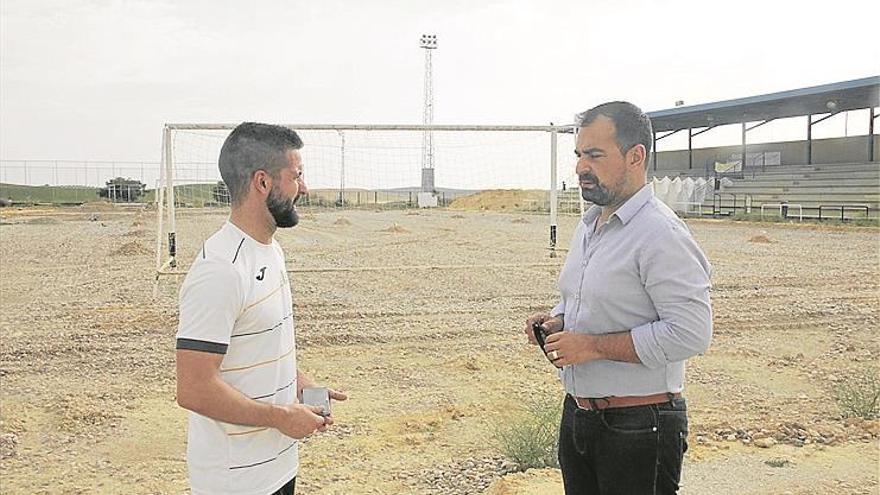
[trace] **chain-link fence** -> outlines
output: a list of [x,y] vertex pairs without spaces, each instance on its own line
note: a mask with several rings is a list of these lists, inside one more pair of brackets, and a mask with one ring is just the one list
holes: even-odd
[[86,161],[64,160],[0,160],[0,198],[13,203],[83,203],[95,201],[127,202],[152,201],[154,197],[153,189],[158,182],[160,169],[158,163],[143,161]]

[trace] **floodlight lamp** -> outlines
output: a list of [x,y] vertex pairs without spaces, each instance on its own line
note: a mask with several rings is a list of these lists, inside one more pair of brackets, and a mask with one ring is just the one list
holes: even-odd
[[420,41],[420,47],[428,49],[437,49],[437,35],[432,35],[422,34]]
[[834,100],[830,100],[826,102],[826,108],[829,110],[834,111],[837,107],[838,105],[836,101]]

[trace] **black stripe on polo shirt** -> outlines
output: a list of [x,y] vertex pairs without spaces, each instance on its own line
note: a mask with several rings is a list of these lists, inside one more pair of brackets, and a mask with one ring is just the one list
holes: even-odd
[[178,338],[176,344],[176,349],[181,350],[192,350],[217,354],[226,354],[228,346],[227,344],[184,338]]
[[235,263],[239,254],[241,248],[244,242],[245,238],[242,238],[241,241],[236,250],[232,263],[233,264]]
[[249,468],[258,466],[276,460],[283,454],[295,445],[297,444],[297,441],[292,441],[294,442],[279,452],[276,456],[266,460],[251,464],[246,465],[234,466],[228,468],[231,470]]
[[231,335],[231,339],[232,338],[257,335],[261,334],[275,330],[279,328],[283,325],[284,321],[292,317],[292,312],[283,317],[279,322],[270,328],[253,332],[237,334]]
[[295,382],[295,379],[288,384],[278,389],[274,392],[269,394],[264,395],[251,398],[255,400],[263,399],[271,397],[284,390],[291,387]]

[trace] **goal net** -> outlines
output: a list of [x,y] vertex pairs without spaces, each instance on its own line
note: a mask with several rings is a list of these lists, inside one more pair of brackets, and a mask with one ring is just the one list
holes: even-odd
[[[388,228],[396,227],[403,215],[423,215],[425,222],[432,214],[467,220],[482,213],[519,215],[510,222],[524,218],[520,223],[543,224],[543,232],[538,239],[530,231],[531,243],[541,243],[544,255],[555,252],[557,213],[581,211],[571,151],[574,139],[570,127],[550,126],[377,126],[289,125],[301,135],[304,178],[310,192],[298,205],[302,217],[329,216],[343,224],[349,211],[361,226],[388,214]],[[228,215],[229,196],[217,166],[220,149],[234,125],[168,125],[164,129],[161,173],[156,188],[158,234],[156,249],[157,275],[184,273],[205,239],[220,227]],[[338,270],[358,268],[357,258],[340,256],[329,265]],[[441,226],[431,242],[441,242],[456,235],[445,235]],[[407,265],[430,260],[395,259],[396,265]],[[487,237],[492,235],[492,224],[480,227]],[[474,261],[475,265],[492,265],[486,261]],[[431,142],[430,153],[426,152],[425,141]],[[300,226],[316,229],[301,221]],[[523,259],[524,263],[542,261]]]

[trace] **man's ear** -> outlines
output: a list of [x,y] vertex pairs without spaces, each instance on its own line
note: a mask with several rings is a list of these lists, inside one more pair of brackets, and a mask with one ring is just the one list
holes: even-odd
[[272,185],[272,179],[269,174],[262,170],[257,170],[254,174],[252,178],[251,186],[257,191],[262,194],[268,194],[271,189]]
[[647,152],[645,146],[642,144],[636,144],[628,151],[626,159],[627,167],[634,168],[644,168],[647,157]]

